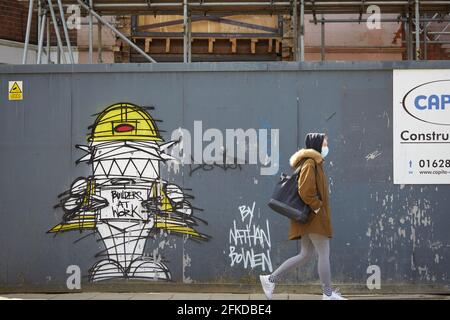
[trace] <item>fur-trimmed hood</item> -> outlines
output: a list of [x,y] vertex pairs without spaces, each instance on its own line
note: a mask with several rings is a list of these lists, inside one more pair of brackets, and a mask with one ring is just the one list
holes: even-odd
[[324,160],[321,154],[315,150],[313,149],[306,149],[304,148],[299,150],[291,156],[289,162],[291,167],[294,169],[297,167],[300,161],[306,158],[311,158],[315,160],[317,164],[321,164]]

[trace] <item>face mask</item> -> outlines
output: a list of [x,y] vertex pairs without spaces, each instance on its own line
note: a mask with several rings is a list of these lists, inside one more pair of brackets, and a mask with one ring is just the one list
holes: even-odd
[[321,153],[322,157],[324,158],[328,155],[329,151],[329,148],[327,147],[323,147]]

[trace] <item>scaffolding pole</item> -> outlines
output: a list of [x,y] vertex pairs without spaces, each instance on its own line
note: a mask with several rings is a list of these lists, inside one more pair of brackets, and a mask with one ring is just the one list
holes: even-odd
[[298,8],[297,1],[299,0],[294,0],[293,2],[292,15],[291,24],[292,22],[292,29],[293,49],[293,58],[294,62],[299,60],[298,47]]
[[188,15],[188,61],[189,63],[192,62],[192,18],[190,12]]
[[420,60],[420,17],[419,4],[420,6],[419,0],[415,0],[415,46],[415,60]]
[[29,4],[27,22],[26,31],[24,47],[23,55],[22,60],[22,64],[26,64],[27,60],[28,50],[29,41],[31,28],[32,14],[33,12],[34,0],[29,0]]
[[64,12],[61,0],[57,0],[63,27],[64,34],[66,39],[66,44],[68,51],[71,64],[74,64],[74,59],[70,41],[70,38],[64,14]]
[[409,11],[408,16],[408,25],[409,39],[408,43],[409,51],[409,55],[408,60],[414,60],[415,58],[414,48],[413,25],[413,18],[412,13],[413,12]]
[[45,18],[47,19],[46,24],[46,63],[49,64],[50,62],[50,53],[51,41],[50,22],[50,17],[48,16]]
[[67,62],[64,52],[64,49],[62,43],[62,41],[60,35],[56,17],[53,9],[53,5],[51,0],[48,0],[48,4],[53,23],[56,36],[57,40],[58,48],[59,51],[62,55],[62,59],[64,63],[68,63]]
[[325,59],[325,27],[324,16],[322,13],[321,20],[321,61],[324,61]]
[[[42,16],[41,0],[38,0],[38,17],[37,34],[37,38],[39,42],[41,31],[42,33],[41,26],[41,17],[42,19],[41,14]],[[38,57],[36,54],[36,64],[37,62]]]
[[102,38],[102,25],[99,20],[97,24],[98,38],[98,52],[97,61],[99,64],[103,63],[102,50],[103,43]]
[[[324,19],[323,22],[328,23],[360,23],[362,22],[358,19]],[[405,22],[409,20],[406,18],[399,18],[395,19],[395,18],[391,19],[385,18],[387,19],[381,19],[378,21],[383,22],[398,22],[396,23]],[[428,23],[435,22],[450,22],[450,19],[439,19],[421,18],[420,21],[423,22],[430,22]],[[315,23],[315,22],[312,18],[308,21],[311,23]],[[322,22],[322,20],[317,20],[317,22]]]
[[[93,17],[91,11],[89,11],[89,19],[88,17],[89,23],[89,29],[88,48],[88,58],[89,64],[92,64],[93,62]],[[93,0],[89,0],[89,7],[92,8],[93,8]]]
[[[252,1],[209,1],[199,0],[194,2],[189,3],[190,11],[201,12],[211,14],[221,12],[233,14],[287,14],[292,8],[292,1],[282,0]],[[120,0],[103,1],[99,1],[94,4],[99,13],[103,13],[111,15],[118,14],[136,14],[136,12],[143,14],[183,14],[183,1],[164,1],[158,0],[134,1]],[[413,8],[414,4],[414,0],[392,1],[351,1],[344,0],[340,1],[305,1],[305,11],[308,13],[361,13],[361,6],[377,5],[384,9],[382,13],[400,13],[409,8]],[[442,1],[429,0],[421,2],[421,8],[422,12],[434,10],[448,13],[448,8],[450,1]],[[72,4],[77,3],[79,0],[67,0],[67,3]],[[86,0],[84,0],[85,4],[90,3]],[[21,1],[29,1],[27,0],[18,0]]]
[[304,61],[305,59],[305,53],[304,38],[305,20],[304,16],[305,2],[304,0],[300,0],[300,10],[299,29],[300,27],[299,34],[299,38],[300,36],[299,43],[300,61]]
[[[267,7],[267,13],[272,13],[279,7],[288,9],[293,4],[289,1],[250,1],[240,2],[232,1],[224,2],[212,2],[198,1],[189,5],[197,11],[202,9],[211,13],[211,9],[215,7],[226,8],[232,7],[239,8],[243,7],[248,10],[238,11],[237,9],[234,14],[246,13],[247,14],[253,14],[262,10],[260,9],[249,10],[244,7],[250,7],[254,8]],[[105,3],[99,3],[95,5],[99,10],[111,12],[115,10],[119,11],[123,8],[128,8],[128,11],[122,11],[119,13],[124,14],[134,11],[145,12],[146,8],[150,12],[154,12],[158,11],[159,13],[168,12],[163,9],[169,10],[173,14],[179,7],[182,11],[183,2],[153,2],[149,1],[138,3],[126,3],[125,0],[121,3],[117,2]],[[358,7],[357,14],[361,5],[362,1],[343,1],[308,1],[308,10],[312,11],[313,7],[315,11],[336,9],[342,13],[342,7]],[[406,0],[402,1],[364,1],[364,6],[375,5],[382,7],[405,6],[411,6],[411,1]],[[428,0],[423,3],[426,7],[442,5],[442,6],[449,5],[450,1],[442,1]]]
[[46,12],[47,12],[45,9],[41,20],[41,27],[40,25],[41,32],[39,36],[38,43],[37,63],[38,64],[40,64],[42,55],[43,45],[44,33],[45,35],[44,29],[47,21]]
[[132,47],[139,53],[151,62],[157,63],[156,62],[156,61],[148,55],[140,48],[130,40],[113,26],[105,20],[92,9],[88,6],[81,0],[77,0],[78,3],[86,10],[87,10],[92,13],[93,16],[101,23],[106,26],[111,30],[118,36]]
[[[450,32],[446,31],[431,31],[427,33],[429,34],[444,35],[450,35]],[[437,36],[436,39],[438,38]]]
[[188,0],[183,0],[183,61],[184,63],[188,63],[188,58],[189,52],[188,54],[189,49],[188,38],[189,38],[188,33]]
[[409,13],[407,13],[406,16],[407,19],[404,22],[405,37],[406,45],[407,60],[411,60],[412,58],[410,43],[411,43],[411,34],[410,29],[411,25],[410,24]]
[[37,5],[37,17],[38,21],[37,28],[37,35],[38,37],[37,36],[38,40],[40,35],[41,19],[41,15],[42,13],[41,6],[41,0],[38,0]]
[[[450,42],[450,40],[448,41],[431,40],[427,40],[427,43],[430,44],[449,44]],[[405,43],[405,41],[402,42]]]
[[[427,23],[424,24],[423,35],[423,39],[424,51],[424,55],[423,59],[425,60],[429,59],[428,58],[427,42],[428,32],[427,33],[428,24]],[[425,19],[427,15],[426,13],[425,13],[424,14]]]

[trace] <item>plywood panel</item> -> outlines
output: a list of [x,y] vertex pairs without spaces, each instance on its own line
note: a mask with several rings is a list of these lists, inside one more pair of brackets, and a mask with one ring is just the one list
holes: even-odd
[[[192,21],[192,32],[230,33],[240,33],[244,32],[255,33],[267,33],[267,31],[255,29],[250,27],[234,25],[207,20]],[[147,29],[144,31],[163,32],[182,32],[183,28],[182,21],[184,16],[174,15],[170,15],[166,16],[140,16],[138,19],[138,26],[157,24],[166,22],[177,21],[180,23],[175,25]],[[255,16],[235,15],[233,16],[229,16],[223,17],[224,19],[267,27],[276,29],[278,26],[278,16]]]

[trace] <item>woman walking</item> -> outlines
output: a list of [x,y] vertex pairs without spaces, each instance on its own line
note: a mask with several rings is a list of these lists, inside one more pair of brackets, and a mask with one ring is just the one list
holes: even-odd
[[300,149],[290,157],[290,164],[293,169],[297,169],[301,168],[298,183],[298,189],[299,195],[306,204],[310,207],[312,211],[307,222],[303,224],[295,220],[291,220],[289,234],[289,239],[294,240],[301,239],[301,250],[299,254],[287,260],[270,275],[261,275],[260,280],[267,299],[271,299],[275,284],[279,277],[295,267],[299,267],[303,265],[311,259],[316,251],[318,256],[318,271],[323,289],[323,300],[346,300],[338,292],[333,290],[331,286],[331,278],[329,256],[330,247],[329,240],[332,236],[332,228],[330,218],[330,212],[327,180],[324,172],[323,165],[324,159],[328,153],[328,140],[326,135],[322,133],[308,133],[305,140],[306,148]]

